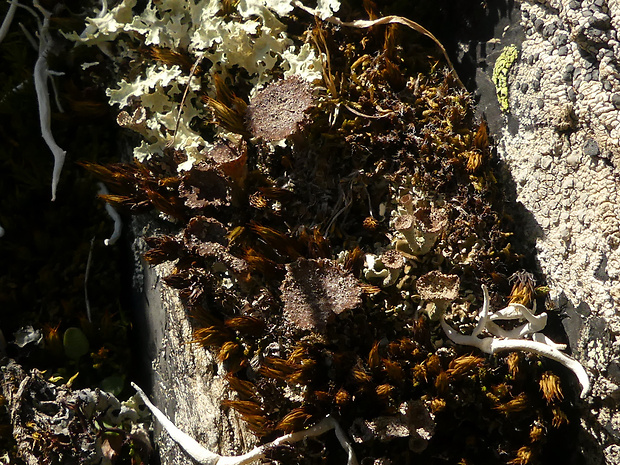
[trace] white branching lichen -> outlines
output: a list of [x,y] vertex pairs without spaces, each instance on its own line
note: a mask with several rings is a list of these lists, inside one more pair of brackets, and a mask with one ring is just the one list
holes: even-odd
[[11,4],[0,27],[0,42],[3,41],[7,34],[15,14],[18,4],[18,0],[12,0]]
[[[590,383],[588,375],[583,366],[576,360],[560,351],[566,346],[556,344],[545,336],[538,332],[543,329],[546,323],[546,313],[536,316],[528,309],[521,305],[512,304],[508,307],[493,314],[489,314],[489,296],[487,287],[483,285],[484,303],[479,315],[479,321],[471,335],[461,334],[446,323],[445,316],[441,316],[441,324],[445,333],[454,343],[476,347],[485,353],[493,355],[505,351],[522,351],[531,352],[558,362],[570,369],[577,377],[582,389],[580,397],[584,398],[590,390]],[[502,330],[493,320],[500,319],[525,319],[526,323],[510,331]],[[485,330],[492,336],[478,338]],[[531,336],[532,340],[522,339],[527,336]]]
[[166,415],[153,404],[142,390],[135,383],[131,383],[147,407],[174,441],[195,461],[203,465],[245,465],[263,459],[268,450],[280,445],[299,442],[307,438],[321,435],[329,431],[334,430],[338,440],[347,453],[347,465],[359,465],[352,447],[344,432],[334,417],[328,416],[315,425],[306,430],[284,435],[269,443],[256,447],[246,454],[239,456],[222,456],[206,449],[195,440],[175,426],[166,416]]
[[56,192],[65,158],[66,153],[56,142],[51,130],[51,116],[50,95],[48,85],[48,80],[51,75],[48,65],[47,58],[52,48],[53,43],[49,31],[49,23],[51,14],[40,6],[38,2],[34,2],[34,6],[43,14],[43,21],[39,23],[39,35],[38,56],[34,70],[34,81],[39,109],[39,117],[42,136],[54,156],[54,164],[52,178],[52,201],[56,200]]
[[[115,244],[121,235],[122,227],[122,219],[118,213],[110,204],[106,202],[105,207],[107,214],[111,217],[114,222],[114,229],[112,234],[109,238],[104,240],[104,245],[109,246]],[[100,195],[106,195],[110,193],[103,183],[98,183],[99,190],[98,193]]]

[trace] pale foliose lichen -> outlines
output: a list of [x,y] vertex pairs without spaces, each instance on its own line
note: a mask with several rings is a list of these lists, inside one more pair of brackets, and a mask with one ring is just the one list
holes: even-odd
[[399,252],[395,250],[387,250],[379,257],[373,254],[367,254],[365,258],[364,269],[364,278],[370,282],[378,282],[383,287],[387,287],[396,283],[402,272],[406,263],[405,257]]
[[[188,156],[187,162],[180,165],[180,169],[189,169],[195,161],[201,158],[201,151],[211,148],[212,141],[202,135],[195,129],[194,118],[208,119],[208,113],[197,92],[215,88],[212,81],[215,74],[234,80],[231,70],[242,73],[252,87],[248,95],[253,95],[278,75],[288,77],[294,74],[310,82],[319,81],[322,75],[322,58],[313,47],[289,36],[285,24],[279,20],[295,8],[293,0],[240,0],[234,15],[218,14],[226,6],[219,0],[186,1],[182,0],[150,1],[141,13],[133,15],[137,0],[124,0],[109,11],[103,9],[95,17],[87,19],[88,27],[80,34],[75,33],[68,36],[79,42],[104,48],[115,42],[115,61],[131,61],[131,77],[121,79],[116,86],[107,90],[110,104],[133,111],[137,103],[146,110],[147,117],[139,129],[145,140],[134,150],[134,155],[140,162],[162,152],[167,147],[184,150]],[[138,51],[132,41],[154,49],[168,49],[175,53],[189,54],[192,59],[211,65],[207,72],[196,73],[190,80],[190,73],[179,64],[144,59],[144,51]],[[337,0],[320,0],[316,9],[320,16],[326,18],[333,15],[340,7]],[[181,97],[189,84],[189,91],[179,119]],[[224,129],[214,129],[221,134]]]
[[395,249],[408,256],[421,256],[429,253],[446,227],[448,219],[445,211],[439,206],[441,202],[433,202],[422,199],[415,199],[412,194],[406,194],[400,197],[397,208],[392,211],[390,223],[395,232],[392,243]]
[[518,58],[519,52],[515,45],[511,45],[504,48],[495,63],[493,71],[492,79],[495,86],[498,100],[502,111],[506,112],[509,110],[508,89],[508,75],[512,66]]

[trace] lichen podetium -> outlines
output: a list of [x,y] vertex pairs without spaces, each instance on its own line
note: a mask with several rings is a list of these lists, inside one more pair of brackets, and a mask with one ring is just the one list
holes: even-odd
[[[475,118],[472,96],[463,90],[435,44],[424,46],[418,34],[391,23],[361,29],[314,18],[291,2],[247,1],[238,2],[150,2],[142,14],[133,18],[115,7],[105,30],[91,31],[91,39],[119,42],[119,69],[130,70],[109,93],[112,103],[126,110],[122,120],[144,137],[134,165],[90,166],[116,192],[106,200],[135,212],[155,208],[179,225],[179,234],[147,238],[149,263],[175,262],[175,270],[164,282],[177,289],[195,323],[194,340],[216,353],[234,394],[222,404],[233,409],[265,444],[278,435],[303,430],[330,415],[337,417],[360,459],[404,463],[414,454],[418,463],[527,463],[535,463],[565,434],[570,389],[564,388],[564,396],[544,396],[539,389],[552,364],[527,355],[486,357],[446,342],[438,322],[441,317],[466,332],[482,303],[481,285],[489,287],[490,299],[499,302],[512,291],[511,276],[528,265],[513,239],[514,223],[496,178],[496,166],[484,121]],[[342,452],[329,447],[329,439],[315,439],[327,445],[320,454],[303,453],[311,444],[271,450],[272,459],[334,464]],[[177,134],[173,134],[184,88],[190,86]],[[384,14],[368,2],[371,18]],[[189,80],[190,67],[199,61],[199,68]],[[339,9],[331,1],[329,16]]]

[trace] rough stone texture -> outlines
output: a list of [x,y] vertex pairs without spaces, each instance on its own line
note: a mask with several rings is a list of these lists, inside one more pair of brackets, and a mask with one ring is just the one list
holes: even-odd
[[[525,236],[535,237],[539,264],[552,290],[552,299],[565,318],[563,322],[573,354],[588,369],[594,389],[583,405],[582,426],[582,449],[588,463],[620,463],[620,414],[618,410],[620,375],[620,316],[616,308],[620,295],[620,217],[617,163],[620,159],[620,75],[618,71],[620,52],[617,34],[620,29],[620,3],[616,0],[553,0],[536,2],[532,0],[520,3],[522,31],[524,35],[519,58],[508,75],[510,114],[504,116],[498,139],[498,153],[507,165],[516,185],[517,198],[531,214],[532,221],[522,219]],[[502,46],[512,43],[510,38],[503,38]]]
[[[140,223],[147,219],[139,219],[134,222],[133,229],[138,238],[134,241],[135,262],[138,266],[134,278],[134,288],[142,289],[141,300],[143,321],[136,321],[144,338],[143,366],[152,367],[147,376],[151,376],[150,396],[153,401],[176,425],[211,451],[226,455],[238,455],[252,448],[255,444],[254,436],[247,432],[234,413],[227,413],[220,407],[220,400],[228,398],[227,385],[213,355],[198,344],[188,344],[192,339],[192,331],[189,319],[176,291],[163,284],[160,278],[169,274],[172,265],[167,264],[151,267],[140,258],[147,248],[141,237],[155,235],[154,231]],[[190,460],[183,452],[157,424],[155,428],[155,442],[162,465],[186,465]]]

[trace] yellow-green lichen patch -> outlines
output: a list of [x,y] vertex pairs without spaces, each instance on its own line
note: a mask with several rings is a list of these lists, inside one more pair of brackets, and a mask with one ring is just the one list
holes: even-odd
[[518,57],[519,53],[517,47],[513,44],[503,49],[494,66],[492,79],[495,86],[498,100],[502,111],[507,112],[509,109],[509,103],[508,76],[511,68]]

